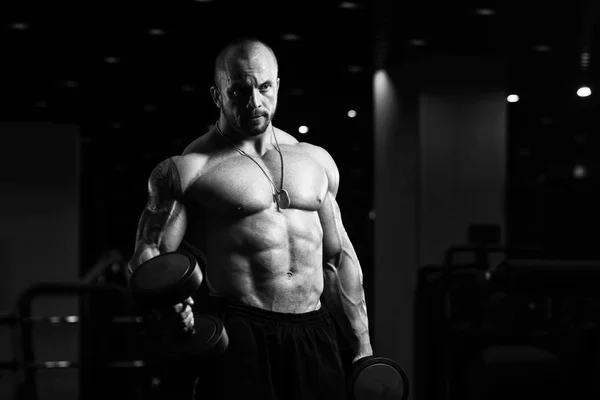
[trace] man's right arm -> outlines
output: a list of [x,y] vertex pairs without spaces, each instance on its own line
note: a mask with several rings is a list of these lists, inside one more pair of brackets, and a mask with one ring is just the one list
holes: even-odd
[[162,253],[173,251],[177,250],[185,234],[187,221],[187,215],[182,200],[183,193],[180,175],[174,158],[169,158],[158,164],[151,173],[148,182],[148,201],[141,215],[137,228],[136,241],[134,253],[128,264],[128,277],[140,265],[146,261]]

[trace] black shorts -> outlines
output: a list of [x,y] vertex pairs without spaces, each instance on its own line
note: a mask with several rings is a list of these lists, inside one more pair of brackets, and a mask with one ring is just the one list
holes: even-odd
[[196,399],[240,399],[257,398],[265,400],[346,400],[345,385],[345,374],[338,346],[334,324],[324,305],[317,311],[300,314],[287,314],[274,312],[239,304],[232,304],[217,298],[209,298],[208,303],[203,309],[222,318],[229,338],[229,345],[225,353],[203,360],[197,368]]

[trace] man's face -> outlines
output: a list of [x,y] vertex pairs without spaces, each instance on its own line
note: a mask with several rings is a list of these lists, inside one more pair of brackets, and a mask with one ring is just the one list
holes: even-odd
[[226,63],[225,71],[220,87],[220,107],[229,125],[245,135],[252,136],[260,135],[265,132],[274,116],[276,111],[279,82],[277,75],[277,65],[271,53],[265,49],[258,49],[243,57],[232,56]]

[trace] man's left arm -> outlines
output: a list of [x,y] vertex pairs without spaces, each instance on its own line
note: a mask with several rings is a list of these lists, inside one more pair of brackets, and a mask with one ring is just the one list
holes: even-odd
[[342,223],[341,214],[336,198],[339,182],[339,173],[333,160],[324,150],[319,149],[318,158],[326,170],[329,182],[329,189],[319,212],[319,216],[323,230],[323,260],[324,290],[322,296],[323,301],[338,324],[340,329],[351,347],[354,361],[373,354],[369,333],[368,317],[365,296],[363,286],[363,273],[354,248]]

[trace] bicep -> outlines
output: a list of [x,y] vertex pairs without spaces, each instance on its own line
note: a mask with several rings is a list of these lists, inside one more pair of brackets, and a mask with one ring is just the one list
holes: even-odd
[[328,199],[320,213],[323,230],[323,274],[325,281],[325,288],[326,296],[339,291],[342,295],[347,296],[351,293],[359,293],[362,286],[362,273],[356,252],[343,225],[339,207],[333,196],[327,195]]
[[183,239],[187,223],[187,214],[182,199],[182,193],[181,182],[176,165],[172,159],[167,159],[158,165],[152,172],[148,181],[148,200],[139,220],[137,231],[137,246],[136,253],[147,247],[153,247],[160,252],[164,252],[176,250]]
[[319,216],[323,232],[323,256],[324,260],[329,260],[337,256],[342,251],[345,233],[341,218],[340,210],[333,194],[328,192],[319,211]]
[[156,210],[145,208],[140,217],[137,230],[137,242],[142,245],[153,245],[157,247],[160,252],[172,251],[177,249],[185,234],[187,222],[187,213],[182,203],[175,200],[167,204],[163,208]]

